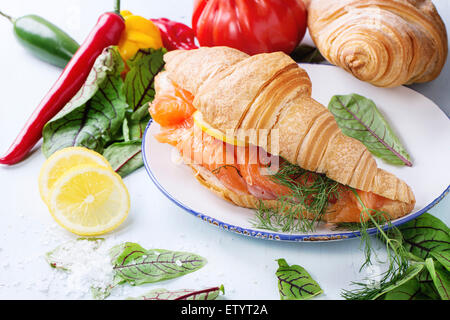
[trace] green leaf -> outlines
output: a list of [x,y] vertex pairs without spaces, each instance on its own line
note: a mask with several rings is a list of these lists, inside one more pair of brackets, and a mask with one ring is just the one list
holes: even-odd
[[141,152],[141,145],[144,132],[150,119],[150,115],[148,111],[148,105],[154,98],[155,93],[154,88],[154,78],[163,69],[164,65],[163,57],[165,49],[158,50],[148,49],[146,50],[140,50],[133,58],[128,61],[128,65],[130,69],[125,79],[124,90],[127,102],[129,106],[123,120],[122,127],[122,141],[117,141],[109,145],[106,149],[103,154],[110,163],[115,171],[123,177],[127,176],[144,165]]
[[66,147],[77,146],[82,146],[102,153],[105,145],[112,140],[123,124],[125,111],[128,107],[123,90],[123,82],[121,75],[124,65],[116,47],[109,47],[98,57],[84,85],[68,104],[49,122],[44,126],[43,133],[44,141],[42,147],[43,154],[48,157],[55,152]]
[[143,121],[149,117],[150,116],[149,111],[149,104],[147,103],[140,107],[135,111],[132,113],[130,119],[133,121]]
[[416,278],[419,273],[423,270],[424,266],[423,264],[412,264],[406,271],[403,277],[402,277],[397,281],[393,283],[384,289],[378,294],[373,298],[374,300],[379,298],[384,295],[393,291],[395,293],[393,294],[398,293],[398,288],[401,287],[407,283],[411,280]]
[[334,116],[338,125],[344,134],[362,142],[372,154],[391,164],[412,166],[411,160],[409,155],[394,132],[373,101],[357,94],[351,94],[349,95],[337,95],[332,97],[328,107],[331,112]]
[[156,249],[152,250],[146,250],[139,245],[134,243],[127,242],[111,249],[111,254],[115,272],[118,277],[132,285],[139,285],[147,283],[152,283],[179,277],[198,270],[206,264],[206,259],[198,255],[191,253]]
[[325,61],[325,59],[317,48],[307,45],[300,45],[292,52],[290,56],[297,62],[302,63],[319,63]]
[[144,50],[141,50],[131,59],[127,61],[127,64],[130,69],[125,79],[125,86],[126,100],[131,110],[135,111],[142,106],[151,102],[154,98],[155,93],[154,84],[154,78],[164,67],[164,62],[163,57],[166,52],[166,49],[153,50],[155,49],[148,49]]
[[427,258],[425,262],[426,267],[432,279],[436,289],[440,296],[444,300],[450,300],[450,273],[438,262],[434,262],[433,258]]
[[125,141],[129,140],[133,140],[142,139],[146,128],[151,117],[148,110],[148,105],[146,104],[139,108],[129,116],[127,117],[125,121],[127,128],[127,133],[126,137],[124,132]]
[[424,268],[417,278],[418,281],[420,286],[420,291],[425,295],[429,297],[434,300],[439,300],[441,299],[439,294],[435,286],[430,274],[427,269],[428,268]]
[[389,292],[384,296],[384,300],[429,300],[430,298],[421,292],[421,287],[418,279],[415,277],[405,283],[395,288]]
[[446,270],[450,272],[450,252],[448,251],[431,251],[430,253],[432,257],[436,259]]
[[108,160],[112,167],[114,171],[118,173],[122,178],[130,174],[144,165],[142,157],[141,148],[142,140],[130,140],[132,141],[121,142],[115,143],[109,146],[103,153],[104,157]]
[[165,289],[156,289],[136,298],[129,298],[126,300],[214,300],[218,297],[221,292],[224,293],[223,285],[220,287],[216,287],[207,289],[199,290],[184,289],[180,290],[173,291],[169,291]]
[[450,235],[449,228],[442,221],[428,213],[425,213],[417,218],[400,226],[399,228],[402,234],[405,248],[413,254],[425,260],[429,257],[431,252],[450,252]]
[[324,292],[320,287],[317,282],[313,280],[309,274],[303,267],[296,265],[289,266],[284,258],[278,260],[279,267],[276,273],[278,280],[278,286],[281,300],[301,300],[310,299]]
[[123,139],[126,142],[132,140],[138,140],[142,139],[149,121],[150,121],[151,117],[148,110],[148,105],[144,105],[144,106],[136,110],[135,112],[127,114],[124,120],[122,131]]
[[127,124],[129,129],[129,137],[128,135],[129,140],[140,140],[142,139],[145,132],[145,130],[150,119],[150,115],[147,116],[149,117],[142,119],[144,120],[137,121],[131,120],[127,120]]

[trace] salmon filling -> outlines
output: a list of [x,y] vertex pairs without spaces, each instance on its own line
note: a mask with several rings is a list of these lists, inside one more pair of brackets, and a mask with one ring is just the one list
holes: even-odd
[[[193,95],[167,80],[163,88],[158,88],[156,96],[149,110],[153,120],[161,126],[161,131],[155,137],[159,142],[169,144],[177,148],[185,161],[201,166],[215,175],[226,188],[240,195],[252,195],[261,200],[274,200],[292,193],[290,188],[278,182],[269,175],[263,174],[267,166],[257,155],[265,155],[272,159],[276,159],[282,166],[285,160],[266,154],[261,148],[251,145],[244,147],[240,147],[228,144],[209,135],[194,126],[192,115],[196,110],[193,105]],[[339,197],[331,195],[328,199],[328,205],[323,219],[330,223],[349,222],[360,222],[363,208],[360,202],[351,188],[343,185],[339,185]],[[379,210],[393,201],[370,192],[355,190],[366,208]],[[307,184],[316,179],[319,174],[309,171],[307,180],[296,181],[300,184]]]

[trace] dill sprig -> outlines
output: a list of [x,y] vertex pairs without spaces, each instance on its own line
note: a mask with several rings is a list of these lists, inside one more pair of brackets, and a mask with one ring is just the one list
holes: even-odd
[[[362,282],[351,282],[360,288],[353,290],[344,290],[341,295],[348,300],[369,300],[377,298],[380,294],[384,292],[387,288],[401,279],[405,276],[410,265],[409,254],[405,247],[403,246],[401,234],[398,229],[393,226],[390,221],[389,215],[385,212],[367,208],[361,200],[356,191],[352,189],[356,197],[362,208],[359,228],[361,241],[364,247],[365,255],[365,261],[361,267],[360,271],[364,268],[372,264],[372,258],[373,252],[371,238],[367,231],[371,225],[376,227],[378,231],[378,238],[381,239],[386,246],[387,254],[388,270],[378,276],[382,277],[375,286]],[[388,227],[389,233],[397,236],[391,237],[386,233],[381,225]],[[368,220],[364,219],[368,216]]]
[[212,170],[212,173],[216,175],[220,173],[221,170],[227,168],[231,168],[235,169],[240,177],[242,177],[242,174],[241,174],[239,169],[236,166],[232,165],[223,165],[216,168],[217,169]]
[[264,229],[277,232],[313,232],[315,227],[314,223],[305,216],[304,217],[305,211],[299,206],[293,206],[286,201],[277,201],[275,208],[266,206],[262,200],[260,200],[259,205],[254,218],[252,221],[255,227],[260,229]]
[[278,172],[270,176],[272,180],[277,183],[288,188],[291,192],[287,195],[281,195],[278,197],[276,207],[268,208],[261,200],[253,222],[256,227],[273,231],[291,232],[313,232],[327,209],[330,197],[338,199],[341,191],[340,184],[321,174],[316,174],[288,162],[283,162]]

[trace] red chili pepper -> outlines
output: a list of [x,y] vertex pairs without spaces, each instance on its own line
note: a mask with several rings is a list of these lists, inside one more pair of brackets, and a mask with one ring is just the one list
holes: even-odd
[[53,118],[75,95],[80,89],[85,82],[97,58],[106,47],[118,44],[122,33],[125,29],[125,25],[121,16],[115,13],[106,13],[101,15],[95,27],[70,61],[56,82],[38,106],[29,119],[22,130],[5,155],[0,158],[0,164],[12,165],[17,163],[24,159],[30,151],[42,137],[42,131],[45,124]]
[[193,49],[197,49],[198,47],[195,43],[195,34],[193,30],[188,26],[182,23],[177,22],[164,18],[158,19],[151,19],[151,21],[157,25],[161,32],[161,35],[163,42],[165,48],[170,51],[180,49],[189,50]]

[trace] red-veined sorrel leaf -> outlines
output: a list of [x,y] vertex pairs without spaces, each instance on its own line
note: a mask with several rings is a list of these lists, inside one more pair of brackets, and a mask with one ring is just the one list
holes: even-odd
[[394,132],[373,101],[357,94],[351,94],[349,95],[339,95],[333,96],[329,104],[328,108],[335,118],[338,125],[344,134],[360,141],[365,145],[372,154],[391,164],[400,165],[413,166],[409,155]]
[[432,251],[430,252],[431,256],[439,262],[446,270],[450,272],[450,246],[447,251]]
[[[398,289],[412,280],[416,281],[416,278],[421,271],[422,271],[424,267],[423,264],[413,264],[408,268],[403,276],[399,279],[379,292],[378,294],[373,297],[373,300],[378,299],[389,293],[393,291],[397,293]],[[408,286],[410,285],[412,284],[408,284]],[[412,289],[408,290],[411,291]]]
[[289,266],[284,258],[278,260],[279,267],[276,273],[278,280],[278,286],[281,300],[303,300],[312,298],[324,292],[320,287],[317,282],[313,280],[307,271],[303,267],[296,265]]
[[169,291],[165,289],[156,289],[136,298],[128,298],[128,300],[214,300],[218,297],[220,293],[224,294],[224,289],[223,285],[219,287],[217,287],[199,290],[184,289],[172,291]]
[[50,121],[46,124],[43,130],[43,140],[42,151],[46,157],[63,148],[75,146],[82,146],[102,153],[105,147],[113,138],[122,127],[125,116],[125,112],[128,107],[123,89],[124,84],[121,75],[124,65],[119,53],[115,47],[109,47],[98,57],[84,85],[66,106]]
[[439,262],[435,261],[431,258],[427,258],[425,261],[425,265],[428,271],[436,289],[440,296],[444,300],[450,300],[450,274]]
[[424,260],[430,257],[430,252],[441,252],[450,251],[450,234],[449,229],[444,222],[428,213],[425,213],[417,218],[399,227],[402,234],[405,248],[416,256]]
[[113,144],[108,147],[103,153],[104,157],[108,160],[112,167],[114,171],[118,173],[122,177],[126,176],[138,169],[144,165],[142,157],[141,150],[142,140],[130,140],[132,141],[118,142]]
[[116,276],[133,285],[140,285],[146,283],[152,283],[179,277],[198,270],[206,264],[206,259],[198,255],[191,253],[157,249],[147,250],[135,243],[128,242],[114,247],[111,250],[112,263],[113,263]]
[[157,50],[147,49],[145,50],[140,50],[127,64],[130,69],[126,76],[124,86],[124,90],[128,107],[122,126],[122,135],[121,139],[108,146],[105,150],[103,155],[109,161],[116,172],[123,177],[127,176],[144,165],[141,152],[141,143],[145,129],[150,119],[150,115],[148,111],[148,103],[153,101],[155,93],[154,86],[154,81],[155,77],[164,67],[163,55],[166,49]]
[[383,298],[385,300],[430,300],[431,298],[427,296],[421,291],[421,287],[420,283],[416,277],[414,277],[405,283],[393,289],[384,295]]
[[130,70],[127,74],[125,80],[125,90],[127,103],[132,111],[135,111],[142,106],[147,104],[153,100],[155,94],[154,83],[154,78],[164,67],[163,57],[166,52],[165,48],[157,50],[151,49],[141,50],[131,59],[126,62],[130,69]]

